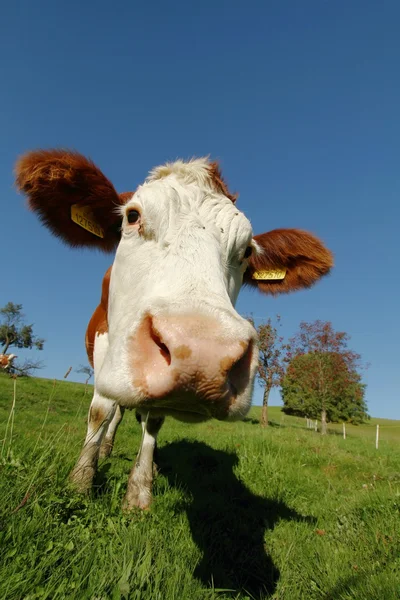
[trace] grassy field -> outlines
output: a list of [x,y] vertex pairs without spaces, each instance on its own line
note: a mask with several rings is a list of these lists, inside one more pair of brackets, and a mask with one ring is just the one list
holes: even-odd
[[[276,407],[270,408],[271,426],[262,431],[258,423],[259,409],[254,408],[245,422],[234,424],[211,422],[200,425],[186,425],[168,419],[159,435],[159,473],[154,488],[155,501],[150,511],[123,515],[120,507],[130,469],[140,442],[140,429],[132,413],[128,413],[119,431],[113,456],[101,463],[93,495],[84,498],[70,491],[66,479],[81,448],[91,391],[78,384],[35,379],[17,381],[14,419],[9,419],[13,398],[13,380],[0,375],[0,598],[9,600],[64,599],[89,600],[124,599],[178,600],[244,599],[249,598],[357,600],[400,599],[400,422],[375,420],[362,427],[347,427],[347,440],[341,439],[339,425],[326,437],[305,429],[305,420],[287,417]],[[375,423],[381,424],[381,442],[378,452],[375,448]]]

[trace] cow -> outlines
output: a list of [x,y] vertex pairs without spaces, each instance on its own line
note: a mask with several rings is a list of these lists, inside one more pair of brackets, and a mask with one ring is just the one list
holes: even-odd
[[8,371],[12,368],[12,364],[13,362],[17,357],[17,355],[10,353],[12,354],[6,355],[8,354],[0,354],[0,369],[2,369],[6,371]]
[[233,421],[243,419],[250,407],[258,359],[257,334],[251,324],[234,309],[241,285],[248,285],[266,294],[275,295],[308,288],[330,271],[333,265],[333,255],[317,237],[300,229],[278,229],[254,235],[249,221],[236,205],[236,196],[230,192],[217,163],[206,157],[168,163],[153,169],[143,183],[133,192],[117,193],[113,185],[93,162],[75,151],[50,149],[29,152],[19,157],[15,168],[17,188],[28,197],[28,205],[50,231],[69,246],[96,248],[114,255],[113,263],[104,276],[100,302],[89,322],[86,334],[86,349],[95,373],[94,393],[89,410],[87,433],[83,448],[69,478],[79,491],[90,491],[100,456],[109,456],[124,409],[135,409],[140,416],[143,430],[140,450],[129,476],[122,509],[149,508],[152,498],[153,458],[157,435],[167,415],[189,423],[215,419]]

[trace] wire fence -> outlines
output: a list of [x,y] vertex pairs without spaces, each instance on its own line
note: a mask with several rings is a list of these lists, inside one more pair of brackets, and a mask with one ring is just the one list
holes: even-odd
[[[381,442],[400,443],[400,421],[393,423],[389,422],[387,424],[383,418],[378,424],[372,419],[373,423],[369,422],[360,425],[356,425],[349,423],[327,423],[327,434],[338,436],[345,440],[349,438],[352,439],[363,439],[368,441],[375,446],[376,449],[379,449]],[[279,419],[277,415],[271,416],[270,421],[272,425],[296,428],[320,434],[321,432],[321,421],[313,419],[297,417],[281,414]]]
[[[363,437],[364,439],[369,438],[374,441],[376,449],[379,449],[379,445],[381,440],[391,441],[395,439],[400,440],[400,422],[397,424],[390,424],[380,423],[364,425],[355,425],[343,422],[343,423],[334,425],[330,424],[327,427],[327,433],[341,436],[345,440],[350,433],[350,437]],[[321,422],[305,417],[305,424],[301,426],[319,433],[321,430]]]

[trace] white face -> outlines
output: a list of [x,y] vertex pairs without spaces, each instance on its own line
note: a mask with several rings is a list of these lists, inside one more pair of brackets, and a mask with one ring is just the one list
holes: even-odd
[[96,386],[99,392],[118,401],[124,406],[138,407],[161,415],[168,414],[188,420],[201,420],[211,416],[222,419],[244,417],[250,405],[258,354],[254,329],[234,308],[253,243],[251,224],[228,198],[210,188],[201,186],[198,181],[187,181],[172,172],[165,177],[152,179],[139,188],[131,200],[121,208],[123,216],[121,240],[116,253],[110,282],[108,351],[100,372],[96,377]]

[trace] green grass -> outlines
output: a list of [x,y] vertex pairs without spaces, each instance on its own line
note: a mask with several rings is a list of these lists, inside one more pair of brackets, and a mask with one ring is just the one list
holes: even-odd
[[[400,599],[400,422],[373,420],[365,426],[347,428],[347,440],[334,433],[325,437],[306,429],[304,420],[283,415],[277,406],[270,409],[271,426],[263,431],[258,424],[259,408],[253,408],[246,422],[233,424],[213,422],[188,426],[168,418],[159,436],[159,474],[154,486],[154,502],[150,511],[123,515],[120,507],[130,469],[140,443],[140,429],[132,413],[128,413],[118,433],[113,457],[102,462],[91,497],[81,497],[70,490],[66,480],[82,446],[91,391],[80,384],[33,379],[17,381],[14,420],[9,419],[13,398],[13,380],[0,375],[0,472],[0,598],[10,600],[63,599],[90,600],[123,599],[176,600],[250,598],[353,600]],[[375,450],[375,422],[381,423],[381,445]]]
[[[356,425],[346,424],[346,437],[362,438],[366,440],[370,440],[373,445],[375,444],[376,428],[377,423],[380,427],[379,440],[379,445],[394,442],[400,442],[400,420],[393,420],[377,418],[372,418],[362,425]],[[304,428],[306,423],[304,418],[290,416],[286,415],[282,412],[280,407],[275,406],[269,408],[269,417],[273,422],[282,426],[300,427]],[[328,428],[329,433],[342,436],[342,424],[329,423]],[[253,413],[258,419],[261,414],[261,409],[257,407],[253,407]],[[320,421],[317,426],[320,427]]]

